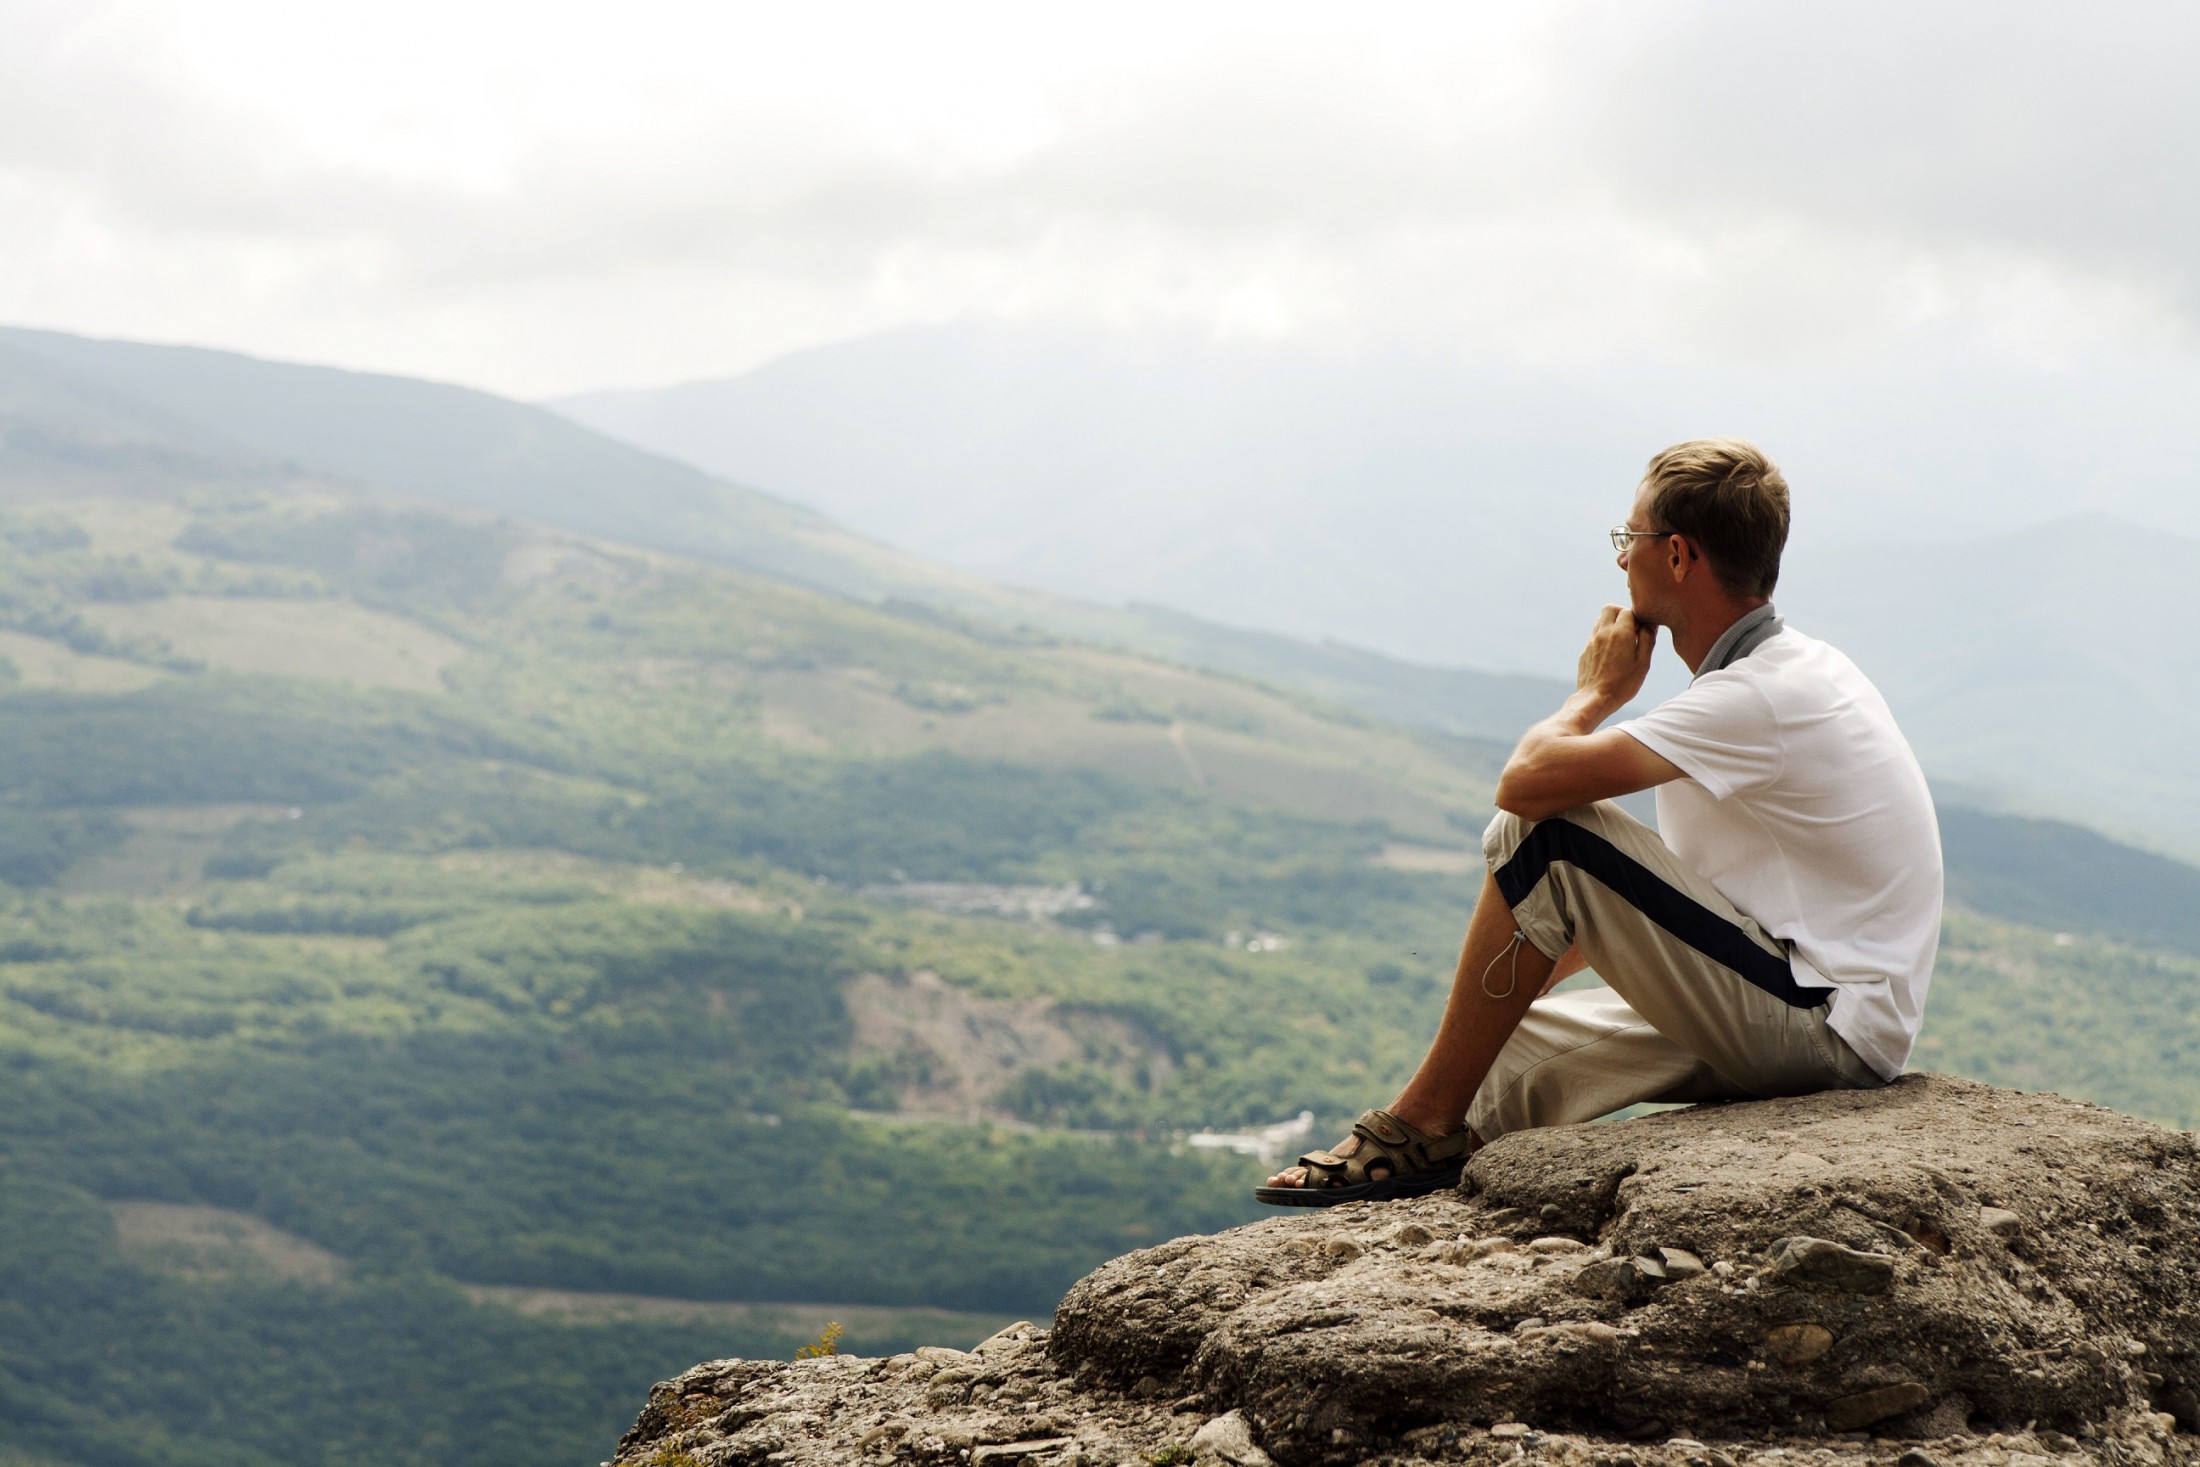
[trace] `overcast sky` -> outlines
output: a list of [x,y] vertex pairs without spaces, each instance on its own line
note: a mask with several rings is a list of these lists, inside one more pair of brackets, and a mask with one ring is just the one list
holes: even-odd
[[1986,360],[2064,367],[2188,358],[2200,293],[2198,7],[2177,3],[1568,3],[1347,7],[1324,4],[848,5],[235,0],[0,0],[0,320],[428,375],[530,396],[725,375],[801,348],[902,325],[983,315],[1317,342],[1345,353],[1402,345],[1545,367]]

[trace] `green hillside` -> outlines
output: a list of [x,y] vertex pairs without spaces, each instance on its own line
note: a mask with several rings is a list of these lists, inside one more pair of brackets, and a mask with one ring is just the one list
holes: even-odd
[[[1311,1109],[1326,1131],[1396,1085],[1434,1021],[1479,869],[1476,847],[1498,751],[1488,742],[1399,729],[1292,692],[900,602],[869,606],[751,573],[492,515],[387,498],[271,461],[249,473],[210,440],[206,483],[92,463],[81,480],[0,479],[0,994],[0,1447],[60,1464],[596,1462],[649,1382],[708,1354],[787,1354],[837,1317],[860,1349],[975,1340],[1008,1318],[1041,1314],[1083,1270],[1134,1245],[1248,1219],[1257,1159],[1185,1146],[1188,1131],[1263,1126]],[[2186,867],[2130,867],[2123,909],[2070,889],[2075,833],[1985,817],[1950,829],[1957,888],[2002,917],[1954,914],[1921,1064],[2051,1087],[2186,1126],[2200,1122],[2200,961],[2170,953]]]
[[452,385],[257,359],[213,350],[87,339],[53,332],[0,328],[0,491],[44,499],[60,494],[172,495],[239,483],[277,485],[301,476],[495,513],[747,569],[867,602],[898,600],[1274,682],[1390,719],[1458,735],[1509,740],[1564,689],[1546,679],[1414,666],[1348,647],[1308,644],[1144,606],[1119,610],[989,584],[869,542],[807,510],[596,433],[556,413]]

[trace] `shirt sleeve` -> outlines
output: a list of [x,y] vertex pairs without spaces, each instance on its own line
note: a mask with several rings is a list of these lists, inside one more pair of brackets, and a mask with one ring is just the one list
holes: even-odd
[[1721,802],[1734,793],[1762,788],[1777,780],[1784,766],[1784,752],[1774,711],[1761,690],[1742,677],[1724,672],[1710,674],[1644,715],[1616,727],[1678,767]]

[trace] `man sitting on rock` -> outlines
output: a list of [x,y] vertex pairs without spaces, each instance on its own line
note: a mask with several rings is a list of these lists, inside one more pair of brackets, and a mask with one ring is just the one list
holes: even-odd
[[[1262,1202],[1309,1206],[1420,1195],[1455,1183],[1473,1150],[1513,1130],[1586,1121],[1637,1102],[1699,1102],[1883,1085],[1902,1071],[1919,1026],[1939,933],[1943,873],[1936,821],[1923,773],[1880,694],[1844,654],[1783,624],[1770,602],[1789,525],[1789,492],[1778,470],[1752,443],[1712,438],[1677,445],[1651,460],[1626,525],[1611,532],[1632,607],[1606,606],[1579,661],[1576,693],[1524,736],[1502,772],[1484,845],[1488,868],[1440,1028],[1416,1074],[1387,1110],[1369,1110],[1334,1150],[1312,1152],[1255,1191]],[[1644,716],[1598,731],[1643,685],[1661,626],[1695,675],[1689,687]],[[1653,832],[1610,801],[1655,786],[1659,829]],[[1610,986],[1556,995],[1550,988],[1587,966]]]

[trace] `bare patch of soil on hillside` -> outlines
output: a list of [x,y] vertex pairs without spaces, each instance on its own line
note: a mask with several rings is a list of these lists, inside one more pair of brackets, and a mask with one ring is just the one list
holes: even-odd
[[0,655],[13,667],[18,684],[25,687],[83,693],[117,693],[139,690],[168,676],[158,669],[116,658],[78,652],[57,641],[17,631],[0,631]]
[[83,616],[109,635],[159,637],[178,653],[221,670],[336,680],[362,686],[434,692],[443,691],[442,671],[465,654],[464,645],[417,622],[343,601],[278,598],[184,596],[144,602],[87,606]]
[[247,1213],[205,1205],[138,1201],[109,1202],[122,1252],[143,1265],[200,1282],[244,1276],[325,1285],[339,1281],[346,1269],[341,1257]]
[[130,832],[119,846],[74,863],[55,882],[56,889],[66,894],[171,897],[189,894],[203,884],[205,861],[219,850],[227,831],[249,821],[271,822],[287,818],[288,810],[280,805],[224,804],[195,806],[137,808],[120,812]]
[[947,984],[931,971],[921,970],[901,978],[868,973],[850,984],[845,997],[854,1026],[855,1056],[894,1059],[908,1078],[899,1094],[903,1114],[969,1122],[1010,1119],[992,1103],[1003,1087],[1027,1070],[1045,1070],[1082,1062],[1108,1069],[1123,1083],[1164,1084],[1172,1067],[1166,1052],[1130,1024],[1114,1017],[1067,1011],[1045,998],[1015,1001],[984,998]]

